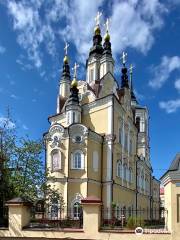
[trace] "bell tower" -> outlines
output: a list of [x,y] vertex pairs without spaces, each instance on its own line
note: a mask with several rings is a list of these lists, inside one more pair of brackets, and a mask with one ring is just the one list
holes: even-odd
[[70,85],[71,81],[70,72],[69,60],[67,55],[67,51],[69,46],[70,45],[66,43],[64,50],[65,50],[65,55],[63,61],[63,69],[62,74],[60,79],[59,88],[59,92],[57,98],[57,113],[58,115],[61,111],[61,102],[65,102],[65,100],[69,97],[70,91]]
[[89,59],[88,57],[86,65],[87,69],[87,73],[86,78],[87,83],[91,85],[92,86],[95,82],[97,80],[100,78],[100,60],[102,56],[103,50],[102,44],[102,40],[100,26],[100,18],[102,14],[99,11],[95,19],[96,23],[96,25],[94,29],[93,44],[93,45],[90,50],[89,55]]
[[100,79],[108,72],[110,72],[113,76],[114,74],[114,59],[112,57],[111,44],[110,40],[109,27],[109,19],[107,19],[105,24],[106,26],[106,33],[104,37],[103,52],[100,62]]
[[81,108],[79,104],[79,97],[78,95],[79,91],[77,87],[78,86],[77,77],[77,68],[80,66],[75,63],[74,68],[73,67],[74,72],[73,81],[72,80],[70,91],[70,95],[67,101],[66,108],[65,106],[66,115],[66,119],[67,125],[70,125],[74,123],[81,123]]

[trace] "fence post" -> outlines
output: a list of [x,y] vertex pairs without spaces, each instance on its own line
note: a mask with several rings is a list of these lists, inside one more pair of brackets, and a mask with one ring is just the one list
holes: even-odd
[[92,196],[81,200],[81,204],[83,209],[83,226],[84,232],[91,235],[92,233],[93,235],[99,231],[100,225],[101,216],[100,207],[102,204],[101,200],[96,197]]
[[30,206],[32,205],[30,202],[26,201],[19,197],[17,198],[15,198],[6,202],[6,206],[8,206],[9,210],[9,229],[11,236],[22,236],[22,228],[27,225],[30,221]]

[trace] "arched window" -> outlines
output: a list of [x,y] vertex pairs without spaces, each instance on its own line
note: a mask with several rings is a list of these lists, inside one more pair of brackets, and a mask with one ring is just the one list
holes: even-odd
[[121,161],[117,161],[117,175],[118,177],[122,177],[122,165]]
[[136,126],[138,130],[139,133],[140,131],[140,117],[136,117]]
[[132,183],[132,168],[129,168],[129,182]]
[[128,181],[126,180],[129,180],[127,178],[128,174],[127,169],[127,165],[125,163],[123,168],[124,172],[124,180]]
[[73,155],[72,153],[72,163],[71,165],[72,169],[84,169],[84,154],[80,151],[75,151]]
[[52,171],[56,171],[60,169],[61,169],[61,153],[57,150],[53,150],[51,154],[52,162]]
[[139,170],[138,168],[137,175],[137,186],[140,187],[140,175]]
[[76,121],[76,115],[74,111],[73,113],[73,123],[77,122]]
[[51,201],[51,218],[54,218],[52,219],[57,218],[58,218],[58,199],[57,198],[53,198]]
[[123,142],[123,133],[122,128],[119,128],[119,142],[122,146]]
[[80,217],[81,211],[81,207],[79,202],[75,202],[73,206],[73,215],[74,219],[79,219]]

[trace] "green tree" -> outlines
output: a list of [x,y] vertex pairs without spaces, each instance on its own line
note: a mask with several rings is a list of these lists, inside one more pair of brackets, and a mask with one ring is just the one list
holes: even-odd
[[42,158],[43,149],[43,145],[42,141],[38,140],[40,141],[31,140],[27,137],[22,139],[21,139],[18,144],[16,144],[13,154],[9,162],[9,168],[13,170],[12,171],[10,177],[10,181],[13,186],[14,191],[16,195],[27,199],[33,201],[41,197],[43,197],[42,186],[46,180],[43,161]]
[[21,197],[31,201],[35,201],[40,198],[50,198],[57,197],[62,204],[63,200],[61,194],[59,194],[57,190],[51,188],[51,186],[47,184],[47,181],[49,173],[45,170],[44,157],[44,146],[42,140],[31,140],[28,136],[19,138],[17,133],[17,129],[11,118],[8,112],[8,116],[1,121],[0,126],[0,200],[1,204],[0,205],[4,205],[5,201],[9,200],[10,198],[17,197]]

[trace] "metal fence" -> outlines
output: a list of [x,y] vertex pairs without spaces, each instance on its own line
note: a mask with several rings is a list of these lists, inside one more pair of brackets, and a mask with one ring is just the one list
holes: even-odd
[[82,228],[83,222],[83,216],[82,209],[79,205],[74,208],[75,209],[70,209],[66,207],[59,204],[46,203],[44,206],[37,205],[32,207],[31,212],[31,221],[28,227],[35,228],[72,228],[77,229]]
[[135,229],[135,228],[140,226],[144,228],[153,229],[164,229],[166,228],[166,224],[165,219],[166,219],[167,211],[163,209],[159,210],[160,209],[154,209],[148,210],[150,209],[145,209],[135,210],[131,208],[127,209],[123,208],[110,208],[112,209],[102,207],[101,210],[101,228],[108,229],[115,229],[113,228],[122,229]]

